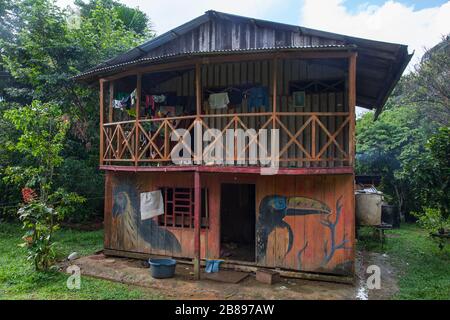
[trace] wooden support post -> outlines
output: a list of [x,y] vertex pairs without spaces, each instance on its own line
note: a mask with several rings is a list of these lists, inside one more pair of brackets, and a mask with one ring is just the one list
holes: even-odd
[[104,147],[104,136],[103,132],[104,116],[104,79],[100,79],[99,82],[99,97],[100,117],[100,144],[99,148],[100,152],[99,161],[100,165],[103,165]]
[[356,140],[355,142],[355,118],[356,96],[356,60],[357,54],[353,53],[349,58],[348,63],[348,105],[349,111],[348,109],[350,119],[349,132],[349,153],[350,161],[349,165],[354,166]]
[[274,130],[276,126],[276,121],[277,101],[277,97],[278,69],[278,60],[276,56],[273,60],[273,64],[272,83],[272,125]]
[[[348,60],[348,110],[350,119],[349,124],[349,165],[354,168],[355,162],[355,151],[356,143],[355,126],[356,118],[355,120],[356,97],[356,63],[357,53],[353,53]],[[351,199],[351,206],[353,214],[353,219],[356,219],[356,204],[355,195]],[[353,220],[350,235],[351,243],[354,244],[356,240],[355,239],[355,224]],[[354,195],[356,187],[355,174],[353,169],[353,173],[352,194]],[[354,250],[352,250],[352,261],[355,261],[356,255]],[[352,270],[354,273],[354,264]]]
[[[114,81],[110,81],[109,84],[109,102],[108,119],[108,123],[112,123],[114,118],[113,116],[113,112],[114,94]],[[111,136],[111,140],[112,138],[112,133],[114,129],[113,127],[109,126],[106,130],[107,134]],[[110,149],[107,156],[109,158],[107,159],[112,159],[112,149]]]
[[201,119],[202,109],[202,101],[201,74],[201,65],[198,61],[195,66],[195,83],[196,105],[196,116],[194,128],[194,164],[201,164],[203,150],[202,145],[202,130],[200,130],[202,127]]
[[196,63],[195,72],[195,82],[196,102],[196,114],[198,118],[201,114],[202,104],[202,98],[201,93],[202,95],[201,84],[201,67],[200,63]]
[[200,249],[201,217],[201,186],[200,175],[199,171],[195,171],[194,174],[194,274],[196,279],[199,280],[200,278],[200,262],[201,258]]
[[112,123],[113,121],[113,111],[114,93],[114,81],[110,81],[109,84],[109,102],[108,119],[108,123]]
[[141,86],[142,74],[139,73],[135,76],[137,77],[136,90],[136,107],[135,128],[135,154],[134,152],[135,167],[139,166],[138,165],[139,153],[139,120],[140,114],[141,94]]

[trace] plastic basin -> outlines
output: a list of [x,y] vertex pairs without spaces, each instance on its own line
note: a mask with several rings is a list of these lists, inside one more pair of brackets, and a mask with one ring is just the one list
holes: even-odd
[[150,265],[150,272],[152,277],[158,279],[168,278],[172,278],[173,277],[175,272],[176,262],[174,259],[149,259],[148,261]]

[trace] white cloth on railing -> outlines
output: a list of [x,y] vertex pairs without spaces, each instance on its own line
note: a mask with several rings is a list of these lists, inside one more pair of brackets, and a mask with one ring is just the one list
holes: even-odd
[[161,190],[156,190],[158,191],[146,192],[140,194],[140,210],[141,220],[151,219],[156,216],[164,214],[164,203],[162,194]]

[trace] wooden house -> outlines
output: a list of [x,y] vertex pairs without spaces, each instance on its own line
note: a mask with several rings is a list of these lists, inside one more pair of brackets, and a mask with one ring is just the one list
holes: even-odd
[[[100,168],[106,172],[104,217],[105,233],[104,246],[106,254],[130,257],[166,256],[193,261],[197,271],[203,259],[225,259],[227,264],[252,269],[260,267],[275,268],[289,272],[305,272],[336,275],[352,275],[354,271],[355,251],[354,169],[355,157],[355,106],[376,110],[377,116],[411,58],[406,46],[369,40],[212,11],[203,15],[77,76],[75,80],[99,86],[100,103]],[[231,139],[212,139],[208,144],[223,150],[227,161],[205,163],[200,160],[208,145],[193,132],[197,129],[215,129],[224,134],[232,129],[278,130],[279,154],[276,159],[277,170],[270,175],[260,170],[266,165],[246,157],[253,142],[251,138],[245,139],[243,154],[236,151],[236,135],[230,135]],[[198,138],[203,149],[196,150],[192,160],[174,164],[171,154],[179,142],[195,144]],[[148,219],[144,217],[143,200],[151,191],[160,197],[162,212]]]

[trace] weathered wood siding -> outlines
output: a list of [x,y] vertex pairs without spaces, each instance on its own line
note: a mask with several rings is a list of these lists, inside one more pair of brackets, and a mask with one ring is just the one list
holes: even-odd
[[278,30],[247,22],[236,23],[220,19],[214,19],[203,24],[191,31],[180,36],[173,40],[154,49],[147,54],[146,57],[155,57],[170,54],[189,52],[245,49],[282,47],[293,46],[310,46],[329,45],[344,44],[338,41],[321,37],[301,35],[300,30]]
[[[256,266],[276,267],[294,270],[309,271],[339,274],[353,274],[354,252],[354,245],[353,175],[281,176],[267,176],[240,174],[202,174],[201,179],[202,187],[208,189],[208,198],[209,228],[201,230],[201,258],[220,258],[220,189],[222,183],[237,183],[256,184],[255,206],[256,210]],[[119,173],[107,172],[106,179],[105,220],[105,248],[115,250],[119,255],[121,251],[191,258],[194,256],[194,229],[159,227],[154,220],[141,221],[139,217],[140,198],[138,193],[152,191],[162,186],[175,187],[193,187],[193,173]],[[322,208],[319,214],[312,213],[310,208]],[[292,229],[292,237],[288,234]]]

